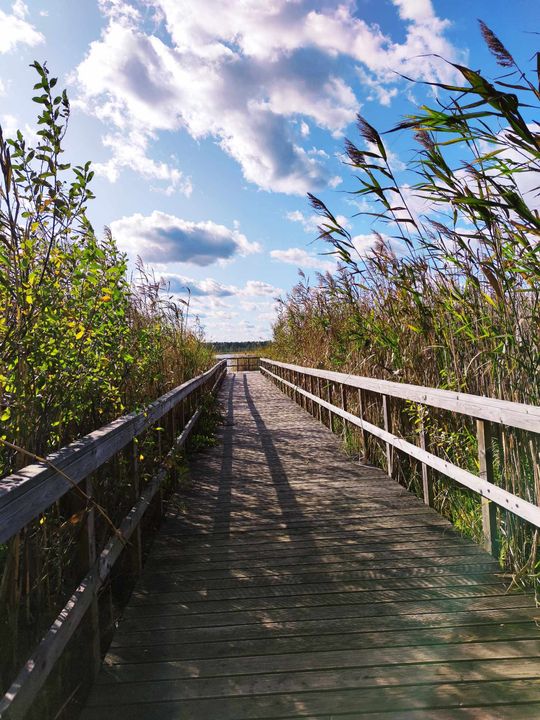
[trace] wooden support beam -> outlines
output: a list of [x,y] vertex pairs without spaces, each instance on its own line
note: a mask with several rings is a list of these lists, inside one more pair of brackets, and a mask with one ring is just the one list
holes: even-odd
[[[359,417],[362,423],[365,419],[365,394],[363,390],[359,388],[358,393]],[[362,425],[361,429],[361,433],[364,453],[364,460],[366,460],[368,456],[368,434],[363,425]]]
[[[99,603],[97,594],[94,594],[88,610],[88,620],[90,627],[90,637],[91,673],[93,677],[96,677],[99,671],[101,663],[101,636],[99,612]],[[97,557],[95,523],[95,507],[92,505],[87,508],[86,517],[86,524],[85,531],[83,535],[83,546],[86,557],[86,567],[88,571],[94,566]],[[85,480],[83,488],[89,498],[93,498],[93,483],[90,477]]]
[[[424,503],[432,508],[433,504],[433,498],[434,500],[432,479],[430,475],[429,467],[425,463],[421,463],[422,477],[423,495]],[[422,422],[420,428],[420,446],[423,450],[427,450],[427,433],[423,421]]]
[[[341,401],[341,406],[344,411],[347,411],[347,396],[345,386],[342,382],[340,385]],[[347,429],[348,425],[346,420],[343,421],[342,433],[343,441],[345,442],[347,434]]]
[[[382,397],[383,421],[385,430],[389,433],[391,432],[391,419],[390,400],[389,396],[383,394]],[[386,445],[386,465],[387,473],[391,478],[393,474],[393,448],[391,444],[387,442]]]
[[[477,420],[478,457],[479,463],[479,477],[484,480],[490,483],[494,483],[493,457],[491,427],[489,422],[482,420]],[[490,500],[482,496],[481,501],[482,512],[483,544],[485,550],[495,557],[499,557],[499,540],[497,524],[497,506]]]

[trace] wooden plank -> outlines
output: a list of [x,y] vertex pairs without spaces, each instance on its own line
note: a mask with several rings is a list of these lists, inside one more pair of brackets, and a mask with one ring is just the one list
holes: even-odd
[[[296,537],[291,537],[287,533],[277,532],[270,536],[250,536],[250,547],[264,548],[289,546],[295,544],[337,542],[372,541],[380,543],[387,541],[396,543],[402,541],[412,542],[418,539],[426,539],[431,538],[435,541],[441,541],[447,538],[458,538],[463,539],[448,522],[446,525],[401,527],[403,531],[397,539],[394,534],[390,535],[383,529],[368,529],[356,528],[343,530],[338,526],[319,527],[314,531],[307,538],[300,534]],[[183,549],[196,548],[206,549],[211,548],[226,552],[237,547],[247,547],[241,535],[237,537],[233,535],[219,539],[219,544],[212,542],[212,538],[202,533],[195,535],[189,535],[183,532],[185,525],[180,522],[181,531],[177,530],[176,519],[170,520],[164,542],[172,545],[176,544],[181,545]]]
[[[181,635],[185,644],[205,645],[209,643],[256,640],[269,640],[287,638],[319,637],[325,640],[328,635],[352,636],[376,631],[381,635],[406,629],[413,632],[420,631],[444,630],[460,632],[472,626],[487,626],[491,625],[504,626],[508,624],[526,623],[529,631],[529,639],[537,634],[539,615],[529,604],[521,608],[505,608],[478,610],[472,616],[470,612],[405,614],[390,616],[383,616],[367,623],[360,623],[356,617],[330,619],[326,619],[323,625],[318,619],[312,620],[288,621],[264,624],[255,624],[240,626],[215,626],[185,629],[172,627],[148,629],[144,623],[130,623],[121,625],[122,637],[140,633],[150,633],[158,637],[169,636],[173,637]],[[119,661],[113,650],[106,662]]]
[[[404,543],[400,546],[396,544],[390,546],[378,545],[367,546],[364,550],[361,544],[340,546],[337,544],[296,547],[290,549],[284,548],[281,554],[278,550],[260,553],[254,552],[252,560],[248,555],[232,549],[229,556],[232,565],[228,565],[227,556],[222,553],[201,553],[195,556],[186,554],[186,567],[192,564],[198,568],[211,565],[214,569],[219,566],[220,561],[225,567],[239,567],[241,563],[248,563],[250,567],[266,565],[281,564],[291,561],[295,562],[303,560],[311,555],[317,558],[323,557],[327,561],[331,558],[349,559],[354,558],[374,559],[379,558],[407,556],[424,556],[422,550],[426,556],[433,555],[449,557],[455,555],[477,555],[482,557],[478,549],[471,546],[463,546],[450,540],[446,543],[442,541],[438,542],[421,542],[416,546],[410,543]],[[153,556],[154,560],[153,566],[156,570],[156,574],[165,574],[170,577],[170,564],[177,560],[178,547],[171,549],[156,550]]]
[[[491,427],[485,420],[477,420],[478,457],[479,461],[479,476],[484,480],[493,484],[495,477],[493,463],[493,457]],[[481,500],[482,506],[482,517],[483,539],[484,549],[495,557],[499,558],[499,543],[496,508],[492,501],[483,496]]]
[[396,602],[388,601],[359,604],[327,605],[312,607],[292,607],[253,611],[231,611],[185,615],[180,612],[181,604],[170,604],[131,606],[125,617],[126,629],[132,628],[143,622],[148,629],[191,628],[225,626],[238,626],[264,623],[269,624],[309,620],[324,621],[335,619],[350,618],[364,619],[369,618],[380,618],[384,616],[402,616],[419,614],[467,612],[472,614],[481,610],[510,609],[530,606],[532,598],[524,595],[488,597]]
[[[317,691],[342,691],[378,688],[388,690],[393,687],[407,687],[411,685],[411,665],[398,663],[396,654],[391,651],[382,654],[374,651],[375,659],[381,656],[382,664],[372,663],[357,652],[352,667],[338,664],[346,661],[345,653],[338,653],[331,668],[321,667],[322,659],[313,662],[313,656],[300,654],[262,658],[273,667],[272,660],[288,660],[277,673],[272,673],[271,669],[257,673],[255,658],[242,658],[240,662],[229,659],[229,664],[240,669],[229,676],[223,672],[223,662],[209,663],[219,674],[207,679],[201,668],[203,662],[166,664],[159,668],[166,676],[147,681],[143,672],[139,673],[140,668],[131,665],[122,682],[99,686],[99,692],[90,696],[88,707],[118,706],[146,701],[150,698],[178,701],[216,697],[223,698],[253,696],[259,697]],[[490,658],[471,662],[463,660],[458,662],[416,661],[414,669],[422,680],[422,687],[441,683],[456,684],[466,678],[468,682],[514,680],[526,679],[533,682],[537,679],[538,665],[536,657],[506,657],[504,649],[500,658],[493,657],[495,648],[490,647]],[[246,672],[249,661],[254,663],[253,673]],[[536,697],[540,700],[540,689]],[[308,670],[300,670],[304,665]]]
[[[429,543],[425,542],[418,545],[407,544],[403,547],[397,546],[389,548],[382,546],[374,549],[360,545],[340,547],[336,545],[332,547],[310,546],[290,551],[265,553],[258,557],[256,553],[252,556],[232,552],[223,558],[201,554],[197,557],[186,558],[181,571],[199,570],[203,567],[212,569],[229,568],[277,567],[317,562],[330,563],[357,560],[361,563],[365,560],[392,560],[401,558],[430,557],[475,556],[485,558],[481,550],[473,545],[449,544],[433,542]],[[167,554],[163,553],[155,554],[155,565],[161,561],[165,565],[168,559],[173,561],[177,560],[174,552]]]
[[350,592],[366,592],[390,589],[400,591],[410,589],[471,587],[481,585],[492,585],[496,587],[505,587],[500,579],[488,572],[476,575],[453,575],[449,574],[421,577],[382,578],[378,579],[371,578],[336,582],[335,577],[323,582],[304,582],[297,584],[251,585],[244,587],[237,584],[227,588],[208,588],[205,584],[199,589],[186,589],[184,581],[159,575],[146,576],[145,582],[139,584],[132,597],[136,598],[152,594],[175,591],[178,602],[195,603],[206,600],[231,600],[244,598],[262,598],[332,594]]
[[288,542],[280,542],[260,544],[253,548],[246,548],[244,544],[215,547],[208,543],[201,543],[199,547],[185,544],[181,538],[157,538],[153,546],[153,561],[159,563],[160,558],[177,557],[179,550],[186,561],[193,560],[204,561],[212,557],[215,561],[222,557],[257,559],[276,556],[283,557],[292,557],[303,553],[314,546],[322,553],[338,550],[343,553],[362,549],[367,552],[379,552],[419,550],[436,546],[444,553],[446,549],[471,547],[470,543],[459,536],[450,535],[435,539],[429,534],[420,532],[411,537],[396,538],[387,536],[371,542],[357,537],[331,538],[324,538],[313,543],[311,539],[292,540]]
[[160,605],[176,605],[176,614],[186,616],[206,614],[261,611],[265,610],[272,612],[277,609],[316,608],[322,606],[326,608],[344,605],[357,607],[364,604],[424,601],[432,600],[499,597],[505,595],[505,588],[501,583],[494,582],[485,584],[448,587],[439,587],[400,589],[371,589],[367,592],[362,590],[342,592],[338,591],[314,594],[286,595],[282,597],[274,595],[257,598],[219,599],[210,599],[187,603],[177,591],[160,591],[152,593],[141,591],[135,593],[131,601],[131,609],[146,607],[151,603],[154,612]]
[[445,709],[462,706],[461,698],[466,690],[470,705],[495,709],[500,706],[523,702],[540,702],[540,680],[527,678],[518,680],[442,683],[388,687],[383,691],[378,687],[346,690],[300,692],[269,696],[252,694],[237,698],[220,697],[194,700],[186,699],[179,701],[167,700],[160,694],[147,698],[146,702],[132,703],[119,706],[101,706],[86,710],[81,716],[81,720],[166,720],[200,720],[204,718],[219,718],[223,720],[251,720],[255,717],[270,719],[286,716],[299,717],[311,717],[317,713],[324,713],[333,717],[342,712],[356,711],[358,717],[381,711],[388,713],[418,709]]
[[[531,620],[505,624],[495,623],[447,627],[416,628],[370,632],[368,627],[363,631],[350,627],[347,633],[323,633],[325,642],[321,643],[321,634],[316,632],[312,634],[269,635],[262,632],[258,637],[225,639],[191,635],[188,642],[183,630],[119,632],[110,650],[99,683],[108,683],[112,679],[121,681],[125,672],[124,666],[131,663],[146,664],[149,675],[154,665],[179,660],[218,659],[251,656],[263,656],[287,653],[303,653],[334,650],[369,650],[382,647],[393,648],[439,645],[470,645],[474,643],[531,640]],[[229,665],[221,663],[224,669]],[[142,673],[145,669],[139,665]]]

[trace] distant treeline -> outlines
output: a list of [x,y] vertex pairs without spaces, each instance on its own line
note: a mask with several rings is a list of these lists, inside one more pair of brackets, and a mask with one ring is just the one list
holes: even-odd
[[267,348],[271,345],[271,341],[237,341],[233,342],[219,342],[209,343],[209,345],[215,352],[220,354],[231,353],[251,352],[260,350]]

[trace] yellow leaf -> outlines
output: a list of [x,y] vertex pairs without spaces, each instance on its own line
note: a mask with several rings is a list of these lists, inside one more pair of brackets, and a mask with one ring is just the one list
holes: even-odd
[[107,302],[111,300],[111,296],[107,294],[105,294],[100,298],[102,302]]
[[75,336],[75,339],[78,340],[82,338],[85,332],[85,330],[83,326],[77,333]]

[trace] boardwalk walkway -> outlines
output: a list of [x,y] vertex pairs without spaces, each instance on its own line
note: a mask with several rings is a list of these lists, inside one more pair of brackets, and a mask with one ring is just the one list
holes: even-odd
[[153,548],[81,720],[226,720],[311,718],[315,720],[346,718],[425,720],[540,718],[540,634],[533,620],[539,614],[531,597],[506,593],[490,557],[470,542],[460,538],[446,521],[378,470],[352,462],[340,451],[339,440],[288,399],[258,373],[227,375],[220,396],[228,417],[217,446],[200,454],[192,469],[193,489],[179,498]]

